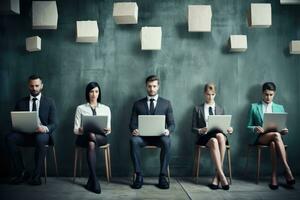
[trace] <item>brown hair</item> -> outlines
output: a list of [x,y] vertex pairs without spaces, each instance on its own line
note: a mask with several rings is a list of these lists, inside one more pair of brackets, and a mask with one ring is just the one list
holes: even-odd
[[208,83],[206,84],[205,84],[204,88],[204,92],[211,91],[215,92],[216,94],[216,87],[214,83]]

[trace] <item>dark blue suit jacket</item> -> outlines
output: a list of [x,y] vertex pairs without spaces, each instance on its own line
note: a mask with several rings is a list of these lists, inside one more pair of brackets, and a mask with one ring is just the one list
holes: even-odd
[[[49,134],[51,135],[51,134],[55,129],[57,125],[56,110],[55,104],[53,100],[50,98],[46,97],[42,95],[40,100],[39,115],[40,120],[42,124],[42,125],[47,126],[49,130]],[[29,104],[30,98],[29,96],[23,98],[17,102],[15,107],[15,111],[29,111]]]
[[[169,131],[170,133],[174,132],[175,128],[175,122],[174,120],[172,107],[170,101],[160,97],[158,97],[156,106],[154,114],[157,115],[165,115],[166,117],[166,127]],[[138,115],[150,115],[150,112],[148,108],[147,101],[147,97],[144,98],[139,100],[134,103],[132,110],[131,118],[129,126],[130,131],[131,133],[134,129],[138,129]]]

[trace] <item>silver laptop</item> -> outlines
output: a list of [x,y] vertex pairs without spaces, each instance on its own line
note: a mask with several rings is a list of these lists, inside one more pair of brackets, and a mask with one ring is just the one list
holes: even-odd
[[214,129],[218,129],[222,131],[223,133],[227,133],[227,129],[230,127],[232,115],[209,115],[208,118],[207,127],[208,131],[210,131]]
[[26,111],[12,111],[11,114],[12,126],[14,130],[25,133],[34,133],[38,126],[38,114],[36,111],[32,112]]
[[165,115],[139,115],[138,118],[138,129],[140,133],[141,136],[160,136],[165,130]]
[[91,132],[97,134],[103,134],[103,129],[108,127],[107,126],[108,116],[90,116],[82,115],[82,126],[85,133]]
[[282,129],[287,128],[286,121],[287,123],[287,113],[264,113],[264,119],[263,126],[264,130],[272,129],[276,129],[277,131],[281,131]]

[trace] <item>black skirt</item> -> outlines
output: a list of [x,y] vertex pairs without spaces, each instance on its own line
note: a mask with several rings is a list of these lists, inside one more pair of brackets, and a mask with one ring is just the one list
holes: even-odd
[[222,133],[225,136],[226,140],[226,145],[228,145],[228,142],[227,135],[221,132],[220,130],[216,129],[217,130],[212,130],[203,135],[198,135],[198,138],[196,144],[199,145],[206,146],[207,142],[212,138],[216,138],[216,136],[218,133]]
[[[84,135],[79,135],[77,136],[75,144],[80,147],[87,148],[88,146],[88,134],[82,134]],[[107,138],[105,135],[96,134],[95,136],[96,136],[95,144],[99,147],[100,146],[106,145],[108,143]]]

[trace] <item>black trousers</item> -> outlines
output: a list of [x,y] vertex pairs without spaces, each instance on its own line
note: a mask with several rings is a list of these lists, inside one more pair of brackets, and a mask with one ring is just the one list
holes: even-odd
[[6,144],[10,159],[11,159],[13,166],[15,174],[18,175],[23,171],[25,170],[25,169],[21,153],[19,147],[19,146],[30,147],[35,147],[35,151],[34,155],[35,159],[35,168],[33,174],[33,176],[40,176],[42,168],[44,157],[45,159],[47,148],[44,146],[49,144],[49,140],[50,136],[48,133],[37,133],[29,134],[17,132],[10,132],[10,133],[6,135]]
[[146,145],[150,145],[157,146],[161,148],[160,159],[160,174],[165,175],[167,175],[167,168],[169,164],[170,158],[171,141],[169,136],[162,136],[148,137],[136,136],[132,136],[130,140],[130,149],[131,157],[133,162],[134,168],[135,173],[142,173],[141,166],[141,156],[140,154],[141,148],[145,147]]

